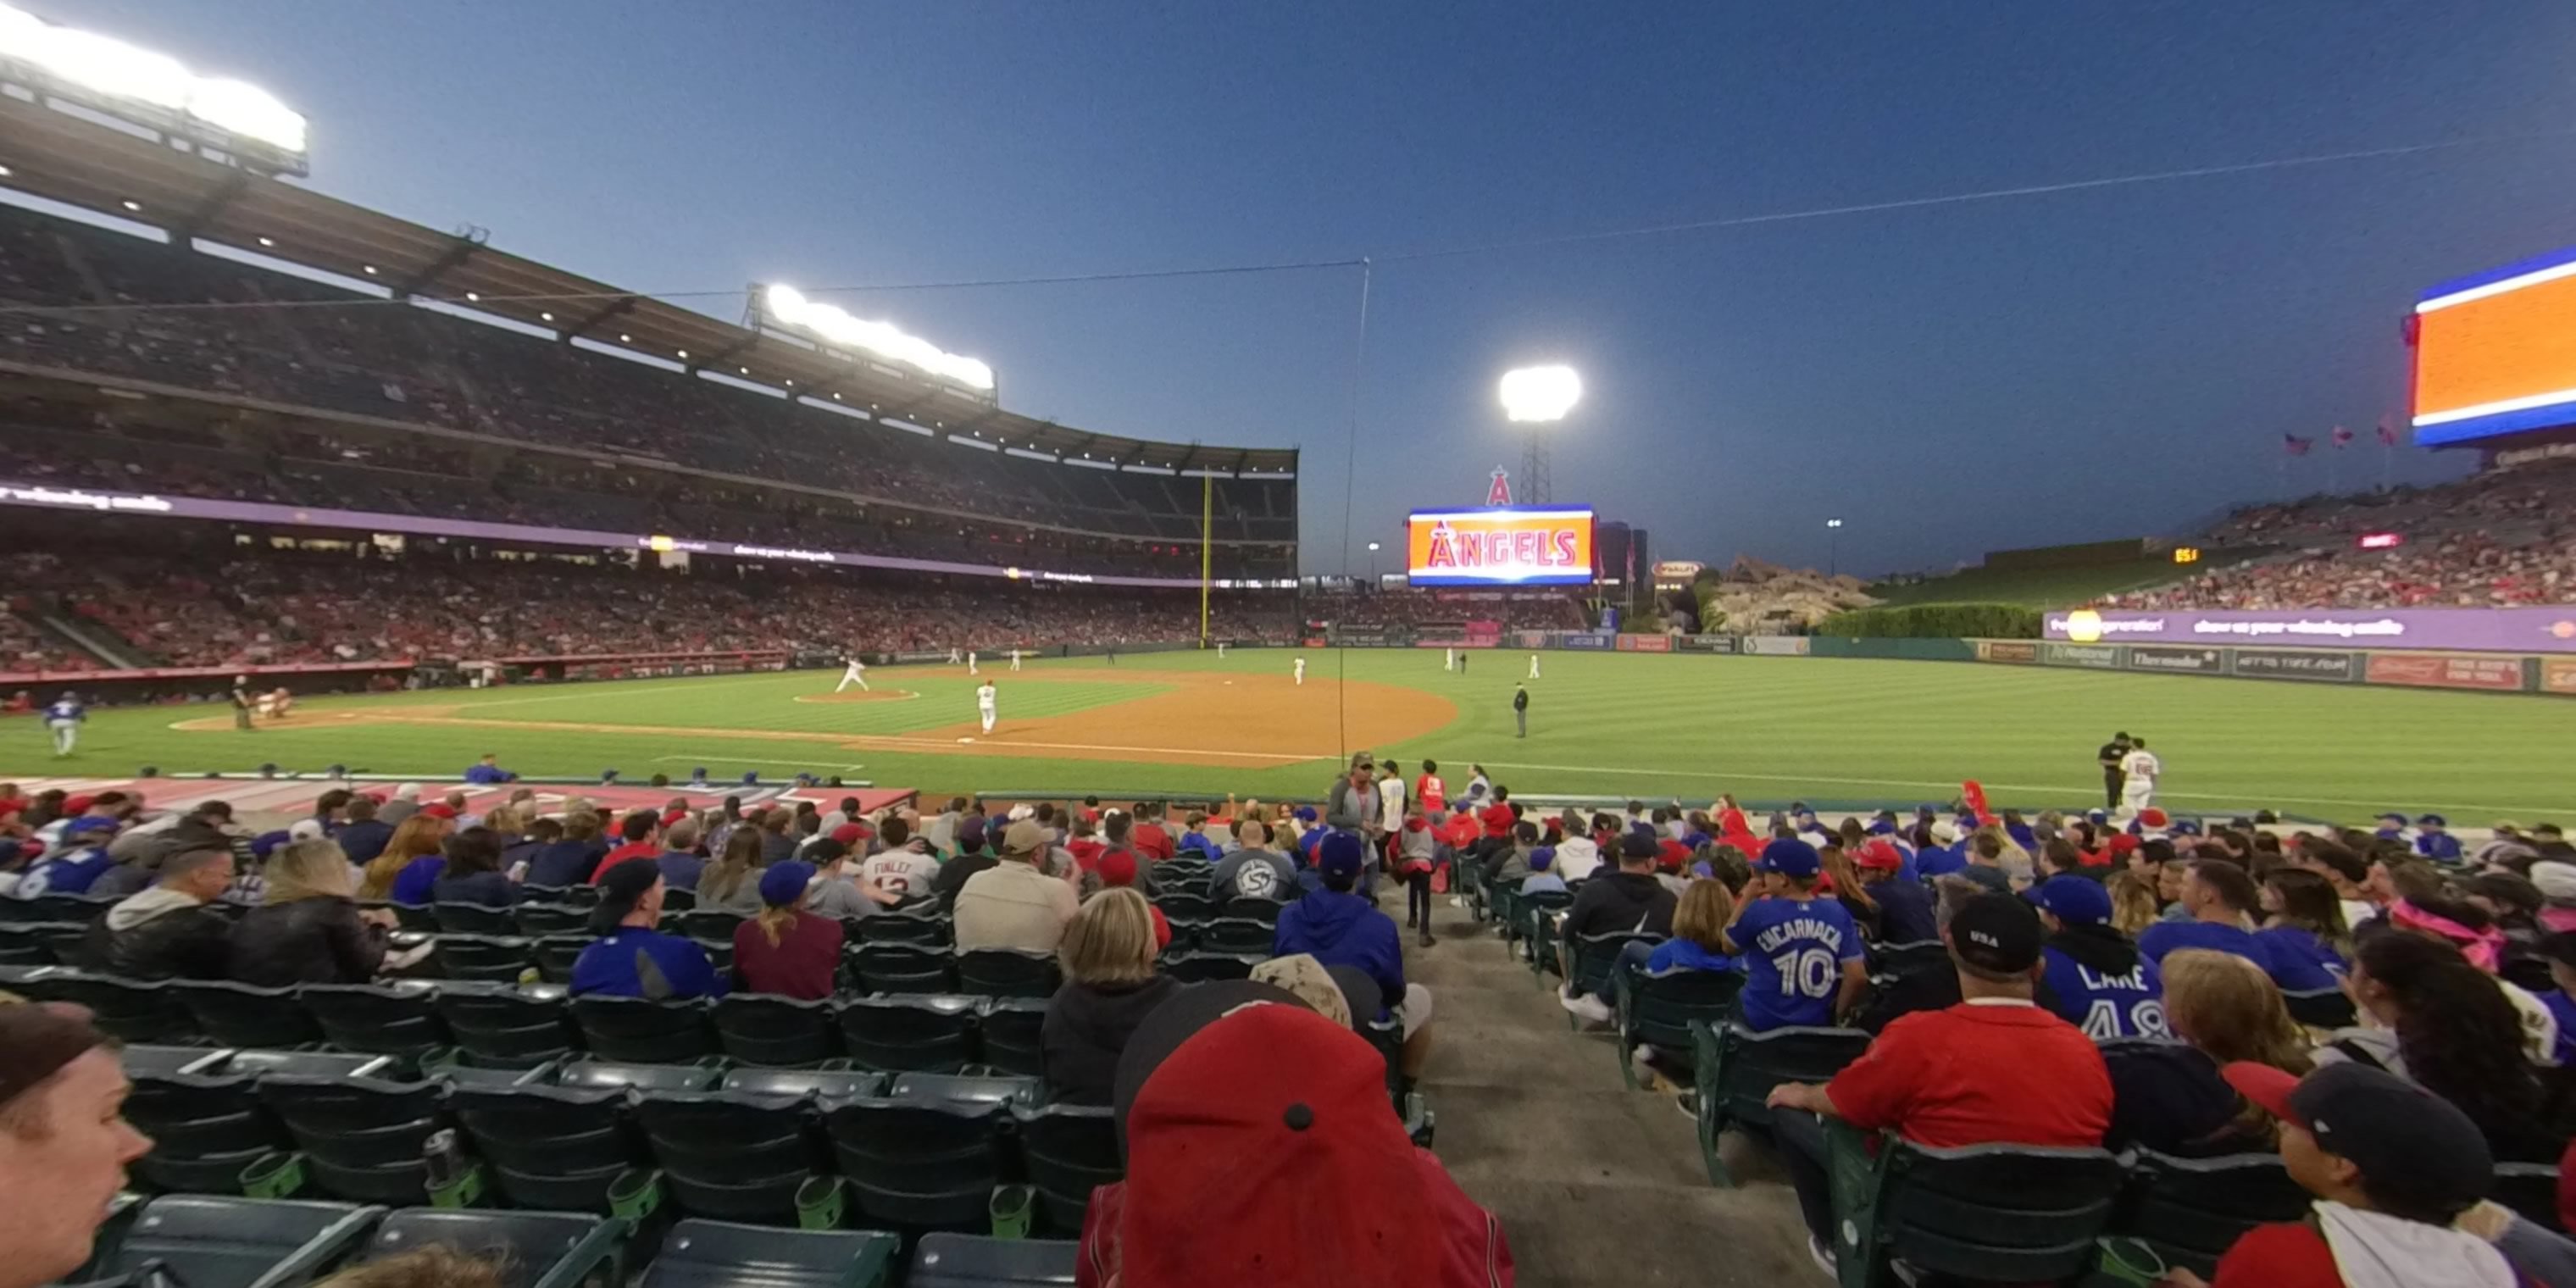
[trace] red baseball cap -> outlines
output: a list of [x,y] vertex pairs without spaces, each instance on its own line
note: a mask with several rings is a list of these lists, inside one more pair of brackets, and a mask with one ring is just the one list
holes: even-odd
[[1852,858],[1857,867],[1872,870],[1893,871],[1902,870],[1903,856],[1894,843],[1883,837],[1868,840],[1852,852]]
[[[1355,1033],[1280,993],[1278,999],[1210,995],[1185,1021],[1213,1015],[1153,1060],[1172,1026],[1149,1024],[1139,1062],[1121,1059],[1121,1091],[1128,1178],[1118,1216],[1119,1282],[1127,1288],[1198,1288],[1211,1284],[1260,1284],[1268,1288],[1349,1288],[1350,1284],[1443,1284],[1441,1242],[1420,1224],[1439,1202],[1388,1099],[1384,1058]],[[1295,1195],[1295,1218],[1280,1219],[1282,1195]],[[1133,1063],[1148,1063],[1150,1072],[1132,1084]]]
[[1137,878],[1137,859],[1132,851],[1122,849],[1102,853],[1093,865],[1104,886],[1111,887],[1131,886]]
[[1677,840],[1668,838],[1660,842],[1657,859],[1658,867],[1667,871],[1678,872],[1689,863],[1692,853],[1691,849]]
[[2136,851],[2141,847],[2142,843],[2139,837],[2126,833],[2118,833],[2109,839],[2109,849],[2115,854],[2124,854]]
[[87,794],[68,796],[63,803],[63,810],[66,815],[76,815],[87,811],[95,802],[95,797]]
[[845,846],[854,846],[868,835],[866,828],[860,824],[853,822],[837,826],[830,835],[831,839]]
[[2170,825],[2169,815],[2162,808],[2150,806],[2141,811],[2138,816],[2138,820],[2142,826],[2152,829],[2163,829]]
[[424,816],[445,820],[452,820],[458,817],[457,810],[441,802],[422,806],[417,812]]

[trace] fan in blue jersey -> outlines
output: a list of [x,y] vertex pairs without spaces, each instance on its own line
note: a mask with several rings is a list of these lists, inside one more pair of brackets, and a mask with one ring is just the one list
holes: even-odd
[[1827,1026],[1855,1006],[1868,984],[1861,931],[1838,900],[1817,897],[1815,889],[1822,862],[1815,847],[1791,836],[1769,842],[1755,866],[1763,897],[1744,899],[1724,937],[1723,951],[1742,959],[1749,979],[1739,995],[1742,1023],[1754,1032],[1792,1026]]
[[58,700],[48,705],[42,713],[42,721],[51,735],[55,756],[62,757],[71,755],[76,744],[79,725],[85,721],[85,711],[75,692],[65,691]]
[[2104,884],[2071,874],[2050,878],[2026,896],[2040,911],[2048,936],[2041,956],[2047,988],[2043,993],[2058,1014],[2097,1041],[2118,1038],[2161,1038],[2169,1035],[2158,969],[2111,922],[2114,908]]

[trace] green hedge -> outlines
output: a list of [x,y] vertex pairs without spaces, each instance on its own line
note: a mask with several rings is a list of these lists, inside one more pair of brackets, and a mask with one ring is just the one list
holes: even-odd
[[1840,612],[1827,617],[1811,633],[1822,636],[1900,638],[2039,638],[2042,630],[2042,615],[2039,609],[2007,603],[1972,603],[1870,608]]

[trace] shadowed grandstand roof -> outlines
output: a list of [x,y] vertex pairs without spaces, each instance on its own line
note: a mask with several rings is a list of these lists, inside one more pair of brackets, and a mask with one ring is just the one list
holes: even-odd
[[477,235],[441,232],[15,97],[0,96],[0,164],[8,167],[7,185],[27,193],[164,228],[177,240],[199,238],[537,327],[766,384],[929,429],[1048,453],[1184,471],[1294,473],[1296,449],[1254,449],[1166,443],[1088,432],[1001,410],[982,395],[892,363],[738,325],[492,248]]

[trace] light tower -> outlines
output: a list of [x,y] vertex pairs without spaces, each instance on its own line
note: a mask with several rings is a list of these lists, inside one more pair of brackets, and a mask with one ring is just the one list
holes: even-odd
[[1513,369],[1502,376],[1498,392],[1509,421],[1533,425],[1524,450],[1520,477],[1519,500],[1524,505],[1544,505],[1552,502],[1549,450],[1542,425],[1561,420],[1582,395],[1582,383],[1573,368],[1559,365]]

